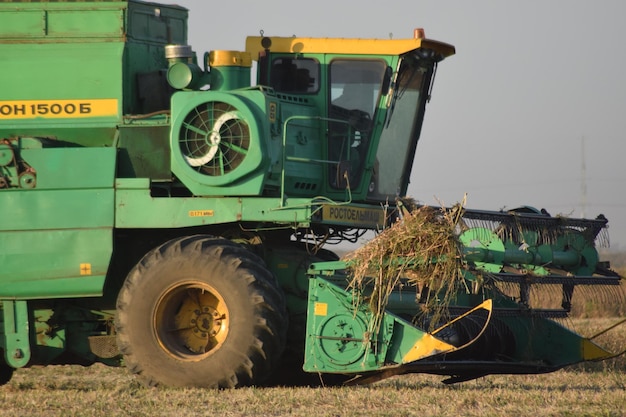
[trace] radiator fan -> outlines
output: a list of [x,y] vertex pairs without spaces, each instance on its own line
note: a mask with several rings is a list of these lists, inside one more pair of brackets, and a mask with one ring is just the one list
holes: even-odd
[[263,115],[253,98],[259,98],[263,106],[265,98],[256,92],[242,92],[238,95],[229,93],[208,91],[186,92],[175,93],[172,97],[172,113],[170,142],[172,173],[195,195],[211,196],[260,195],[263,190],[268,161],[263,140],[265,131]]
[[198,172],[210,176],[223,176],[233,171],[242,164],[248,153],[250,145],[250,128],[234,106],[223,102],[208,102],[196,107],[185,118],[181,125],[179,137],[180,150],[184,159],[188,165]]

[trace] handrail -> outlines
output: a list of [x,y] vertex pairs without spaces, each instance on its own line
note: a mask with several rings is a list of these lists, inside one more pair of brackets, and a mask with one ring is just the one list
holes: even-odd
[[288,124],[297,120],[312,120],[321,121],[342,123],[349,126],[349,122],[345,120],[316,116],[307,116],[295,115],[287,118],[283,123],[282,136],[282,164],[280,190],[280,208],[284,207],[285,203],[285,165],[287,161],[306,163],[333,164],[337,164],[341,161],[336,161],[323,159],[305,158],[301,158],[287,155],[287,138]]

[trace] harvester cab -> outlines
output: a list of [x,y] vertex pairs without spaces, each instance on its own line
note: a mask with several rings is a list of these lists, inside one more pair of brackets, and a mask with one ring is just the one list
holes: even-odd
[[[418,37],[424,31],[417,31],[414,39],[388,40],[365,40],[265,37],[248,37],[245,52],[215,51],[205,55],[205,70],[188,61],[192,54],[170,55],[168,78],[172,86],[198,91],[207,81],[210,85],[208,92],[177,92],[172,99],[172,170],[196,195],[255,195],[311,198],[322,197],[343,202],[378,203],[388,201],[405,194],[430,88],[437,63],[455,52],[452,46]],[[251,59],[257,60],[257,87],[248,87]],[[226,86],[233,91],[222,92]]]

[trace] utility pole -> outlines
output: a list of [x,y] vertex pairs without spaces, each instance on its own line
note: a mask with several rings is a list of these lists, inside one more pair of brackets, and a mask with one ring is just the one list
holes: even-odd
[[586,218],[587,195],[586,174],[585,151],[585,138],[586,137],[582,136],[581,141],[581,211],[582,209],[581,217]]

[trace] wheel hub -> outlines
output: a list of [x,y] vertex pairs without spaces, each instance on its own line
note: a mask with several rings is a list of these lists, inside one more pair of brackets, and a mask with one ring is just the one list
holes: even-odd
[[193,334],[200,334],[201,337],[205,337],[208,334],[214,337],[221,329],[222,323],[225,317],[216,310],[209,307],[204,307],[203,311],[197,310],[194,311],[195,318],[191,318],[190,322],[190,326],[193,330]]
[[167,290],[159,301],[154,318],[154,327],[158,340],[165,351],[179,359],[198,360],[218,349],[225,340],[228,332],[229,322],[228,310],[224,301],[218,292],[204,283],[188,283],[175,286]]

